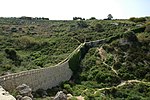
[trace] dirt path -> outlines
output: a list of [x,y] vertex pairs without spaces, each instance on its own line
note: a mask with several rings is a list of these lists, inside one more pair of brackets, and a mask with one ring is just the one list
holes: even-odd
[[112,67],[114,66],[110,66],[104,62],[103,63],[104,65],[111,68],[112,71],[117,75],[118,75],[117,71]]
[[133,83],[139,83],[150,84],[150,82],[146,82],[138,80],[126,80],[128,81],[124,81],[119,84],[120,85],[109,87],[98,89],[97,92],[96,90],[94,94],[99,91],[108,90],[113,88],[117,88],[116,89],[125,85]]

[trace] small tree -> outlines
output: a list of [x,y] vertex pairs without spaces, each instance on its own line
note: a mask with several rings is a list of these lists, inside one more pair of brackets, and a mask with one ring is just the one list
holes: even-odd
[[107,19],[110,20],[114,17],[110,14],[108,14]]
[[92,17],[88,20],[96,20],[96,18],[94,17]]
[[73,17],[73,20],[85,20],[85,18],[77,17]]
[[18,59],[17,58],[17,54],[15,50],[13,49],[5,49],[5,53],[7,54],[7,58],[14,60]]

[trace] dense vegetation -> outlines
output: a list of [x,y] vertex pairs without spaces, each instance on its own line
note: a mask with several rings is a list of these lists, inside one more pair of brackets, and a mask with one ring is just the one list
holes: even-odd
[[122,99],[133,100],[149,100],[150,98],[150,84],[149,80],[150,76],[150,44],[150,33],[146,30],[149,26],[150,25],[146,26],[144,25],[139,28],[134,28],[127,32],[116,34],[112,36],[110,36],[109,40],[110,41],[105,44],[97,46],[99,47],[91,48],[89,51],[86,55],[82,62],[80,66],[80,72],[72,81],[74,82],[69,82],[65,84],[64,83],[63,89],[64,88],[74,95],[80,95],[84,96],[86,100],[94,100],[109,99],[118,100]]
[[[96,20],[76,21],[54,21],[34,19],[22,18],[0,18],[0,52],[0,70],[0,75],[5,74],[5,72],[16,72],[24,70],[29,70],[34,68],[38,68],[45,67],[56,64],[67,57],[79,44],[85,41],[88,41],[101,39],[106,38],[125,31],[129,29],[130,28],[135,27],[135,23],[126,21],[109,21]],[[114,25],[118,22],[118,25]]]
[[[72,93],[75,97],[80,95],[84,96],[86,100],[90,100],[113,99],[126,99],[133,100],[150,99],[150,83],[149,85],[150,77],[150,32],[150,18],[131,18],[128,20],[98,20],[94,17],[88,20],[76,20],[81,18],[76,17],[71,21],[53,21],[46,19],[32,19],[20,18],[0,18],[0,74],[3,75],[7,72],[11,73],[16,72],[50,66],[54,65],[58,63],[64,59],[81,43],[88,41],[98,40],[103,39],[108,39],[107,43],[94,48],[89,49],[89,50],[85,57],[79,65],[80,69],[73,68],[79,73],[75,73],[71,80],[61,85],[61,89],[65,89],[67,93]],[[104,55],[101,55],[100,50],[104,51]]]
[[[70,92],[75,95],[80,95],[84,96],[88,100],[94,100],[99,98],[104,99],[104,98],[109,99],[107,98],[116,99],[127,99],[131,100],[135,99],[138,100],[144,99],[148,100],[150,96],[149,94],[150,90],[150,85],[149,81],[150,75],[150,54],[149,56],[150,47],[149,42],[150,44],[150,37],[149,33],[141,33],[137,34],[137,38],[136,35],[132,33],[134,32],[129,32],[125,34],[124,34],[122,38],[114,40],[114,41],[108,44],[105,44],[97,48],[91,48],[81,64],[81,70],[79,76],[75,79],[74,84],[70,83],[65,84],[64,87],[65,88]],[[100,47],[104,49],[101,49],[104,51],[103,55],[101,55],[99,49]],[[124,83],[128,83],[126,85],[120,86],[118,86]],[[141,35],[146,35],[142,37],[141,36]],[[102,59],[102,57],[104,58],[106,59]]]

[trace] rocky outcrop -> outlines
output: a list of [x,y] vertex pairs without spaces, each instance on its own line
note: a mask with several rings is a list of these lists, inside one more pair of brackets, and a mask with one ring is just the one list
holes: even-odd
[[6,91],[4,90],[2,86],[0,86],[0,100],[17,100],[15,98]]
[[16,96],[17,100],[32,100],[33,96],[32,93],[31,95],[32,90],[28,85],[24,84],[20,85],[19,85],[16,89],[19,95]]
[[20,95],[17,95],[16,98],[18,100],[32,100],[32,98],[27,96],[24,96],[24,97]]
[[20,85],[15,89],[18,91],[20,95],[25,96],[33,97],[31,93],[32,91],[32,90],[28,85],[24,84]]
[[107,52],[102,48],[104,47],[102,47],[98,49],[98,51],[102,61],[105,61],[107,58]]
[[25,96],[20,99],[22,100],[32,100],[32,98],[27,96]]
[[57,93],[54,98],[54,100],[67,100],[67,95],[62,92],[64,91],[61,91],[57,92]]

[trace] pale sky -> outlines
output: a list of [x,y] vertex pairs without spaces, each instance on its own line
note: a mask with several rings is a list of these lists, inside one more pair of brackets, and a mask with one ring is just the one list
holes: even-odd
[[38,17],[45,17],[49,18],[53,20],[69,20],[73,18],[74,17],[82,17],[87,19],[91,17],[95,17],[98,19],[102,19],[107,18],[108,13],[109,14],[112,14],[115,20],[116,18],[120,19],[134,17],[139,17],[150,16],[150,0],[0,0],[0,17],[19,17],[23,16]]

